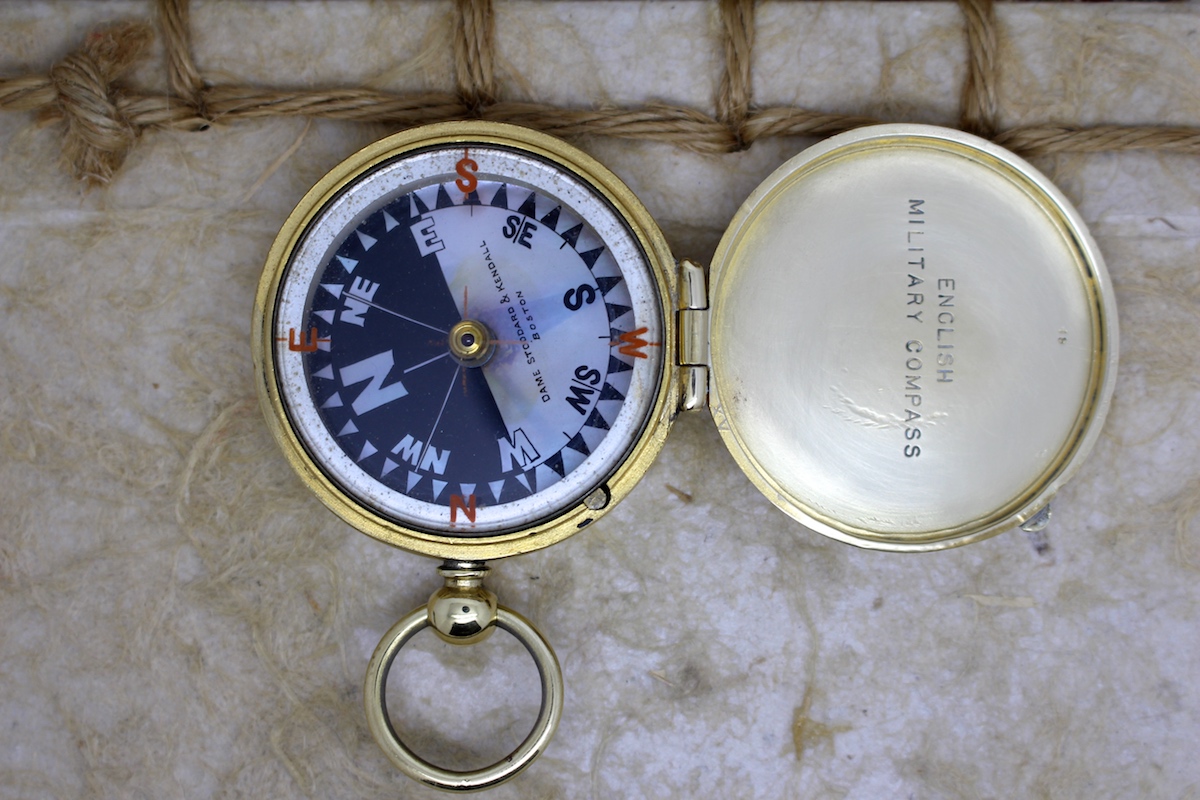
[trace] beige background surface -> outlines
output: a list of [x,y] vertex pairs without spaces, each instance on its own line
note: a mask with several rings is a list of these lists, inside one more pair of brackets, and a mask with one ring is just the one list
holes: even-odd
[[[1122,316],[1122,364],[1112,415],[1093,457],[1059,498],[1043,549],[1019,530],[948,554],[901,556],[857,551],[800,528],[754,493],[703,413],[681,419],[644,483],[600,524],[554,548],[496,565],[491,588],[537,623],[558,651],[567,681],[567,710],[548,753],[495,797],[1200,797],[1200,458],[1200,269],[1200,158],[1133,152],[1038,160],[1082,211],[1108,260]],[[0,128],[0,797],[433,797],[393,770],[369,737],[361,712],[361,674],[380,634],[436,587],[434,562],[386,548],[340,523],[303,489],[270,439],[254,398],[248,327],[254,287],[273,234],[302,193],[337,161],[389,131],[379,126],[282,119],[144,136],[111,186],[87,192],[59,166],[60,131],[23,113],[1,114]],[[1200,124],[1200,14],[1192,4],[1002,5],[1002,125],[1043,121]],[[756,100],[953,125],[966,42],[953,4],[772,3],[759,9]],[[497,30],[503,96],[582,106],[667,101],[711,110],[719,73],[712,3],[499,3]],[[298,87],[365,84],[398,91],[453,87],[445,3],[197,3],[192,10],[197,65],[213,79]],[[537,708],[537,681],[524,651],[503,635],[472,651],[451,650],[426,636],[398,662],[395,711],[426,754],[464,767],[500,757],[525,734]],[[578,143],[626,179],[662,225],[676,254],[706,260],[743,197],[806,140],[771,140],[736,155],[697,156],[666,145],[589,138]],[[0,5],[0,75],[43,72],[102,20],[152,17],[148,3],[45,3]],[[145,88],[166,86],[157,50],[135,74]]]

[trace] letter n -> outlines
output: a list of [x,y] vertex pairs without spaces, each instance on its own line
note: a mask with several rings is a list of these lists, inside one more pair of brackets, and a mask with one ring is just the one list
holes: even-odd
[[461,495],[456,494],[452,494],[450,498],[450,521],[451,525],[456,524],[458,512],[461,511],[470,523],[474,524],[476,517],[476,495],[472,494],[465,500]]

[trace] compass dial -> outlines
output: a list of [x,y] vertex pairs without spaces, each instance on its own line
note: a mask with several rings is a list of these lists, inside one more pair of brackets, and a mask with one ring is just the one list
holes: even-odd
[[300,225],[281,262],[269,345],[281,407],[307,458],[336,492],[368,512],[419,534],[464,538],[524,532],[588,505],[593,508],[608,502],[608,481],[634,450],[662,398],[665,330],[662,287],[642,238],[608,195],[587,179],[542,153],[470,139],[406,148],[354,170]]

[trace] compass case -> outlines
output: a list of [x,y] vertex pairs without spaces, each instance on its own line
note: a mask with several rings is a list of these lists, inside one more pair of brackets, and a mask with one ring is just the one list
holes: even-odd
[[711,269],[710,408],[724,441],[742,468],[774,504],[813,530],[859,546],[888,550],[934,550],[978,540],[1034,517],[1078,467],[1099,434],[1115,382],[1118,340],[1116,305],[1102,259],[1080,216],[1061,193],[1028,163],[989,142],[960,132],[928,126],[892,125],[866,128],[829,139],[782,165],[746,200],[719,244]]
[[[323,503],[351,525],[381,541],[426,555],[455,560],[497,559],[546,547],[591,524],[633,489],[662,446],[676,402],[677,387],[663,376],[674,355],[674,321],[669,303],[676,292],[669,248],[647,211],[616,176],[585,153],[553,137],[516,126],[487,122],[448,122],[404,131],[370,145],[336,166],[305,195],[284,224],[267,258],[256,300],[254,354],[261,403],[269,426],[296,473]],[[489,342],[500,354],[479,356],[469,345]]]

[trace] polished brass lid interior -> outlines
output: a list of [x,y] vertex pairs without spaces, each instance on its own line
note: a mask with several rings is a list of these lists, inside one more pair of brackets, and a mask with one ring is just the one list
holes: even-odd
[[1103,262],[1078,215],[1061,193],[1031,166],[992,144],[956,131],[913,125],[868,128],[828,140],[793,159],[770,176],[743,205],[718,247],[711,274],[711,409],[724,439],[741,466],[772,502],[811,528],[861,546],[898,550],[930,550],[979,539],[1030,518],[1074,470],[1098,434],[1115,378],[1117,339],[1115,307]]

